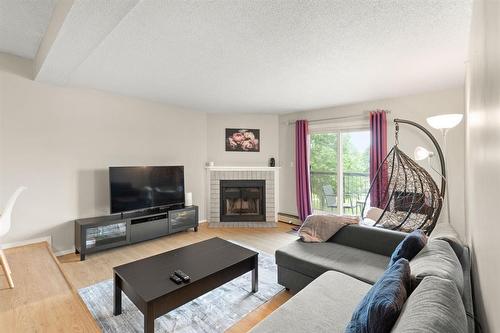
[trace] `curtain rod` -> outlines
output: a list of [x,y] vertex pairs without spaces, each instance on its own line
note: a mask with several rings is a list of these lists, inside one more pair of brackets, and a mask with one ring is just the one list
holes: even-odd
[[[367,111],[362,114],[345,116],[332,117],[328,118],[319,119],[309,120],[309,123],[324,122],[324,121],[337,120],[348,119],[357,118],[361,118],[368,117],[371,111]],[[289,120],[288,125],[295,125],[296,120],[292,121],[290,121]],[[390,114],[392,112],[390,111],[384,111],[388,114]]]

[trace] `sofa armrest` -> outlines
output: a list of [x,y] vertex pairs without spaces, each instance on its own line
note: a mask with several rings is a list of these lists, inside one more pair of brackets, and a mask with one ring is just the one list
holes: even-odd
[[405,238],[406,234],[402,232],[384,229],[376,227],[371,227],[359,225],[346,225],[327,241],[347,246],[352,247],[390,257],[392,253],[399,243]]

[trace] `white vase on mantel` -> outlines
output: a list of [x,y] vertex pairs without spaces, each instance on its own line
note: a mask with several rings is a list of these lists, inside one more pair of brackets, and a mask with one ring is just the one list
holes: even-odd
[[192,192],[188,192],[186,193],[185,194],[185,206],[192,206],[193,203],[192,198]]

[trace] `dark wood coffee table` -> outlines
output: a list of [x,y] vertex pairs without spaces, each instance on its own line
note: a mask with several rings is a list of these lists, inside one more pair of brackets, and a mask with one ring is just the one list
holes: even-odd
[[[154,332],[154,320],[174,309],[220,286],[247,272],[252,271],[252,292],[258,292],[258,253],[220,238],[211,238],[211,239],[183,247],[167,252],[119,266],[114,267],[114,316],[122,313],[122,290],[144,315],[144,332]],[[177,269],[182,270],[192,278],[189,283],[176,284],[168,277]]]

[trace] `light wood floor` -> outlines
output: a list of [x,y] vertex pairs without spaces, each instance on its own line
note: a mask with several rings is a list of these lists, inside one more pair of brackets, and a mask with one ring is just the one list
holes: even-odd
[[98,332],[99,328],[86,307],[76,292],[67,281],[60,270],[58,261],[49,249],[47,243],[40,243],[4,250],[10,264],[15,285],[15,289],[9,289],[5,276],[0,276],[0,332]]
[[[279,223],[277,228],[208,228],[207,223],[202,223],[198,232],[188,231],[137,244],[88,255],[85,261],[80,262],[78,256],[71,254],[59,257],[62,269],[71,284],[77,289],[91,285],[104,280],[112,278],[112,267],[160,253],[186,245],[217,236],[229,240],[234,240],[251,246],[272,255],[276,249],[296,239],[296,237],[287,233],[291,228],[289,224]],[[272,299],[245,317],[231,328],[227,332],[246,332],[291,297],[290,292],[284,291],[278,294]]]

